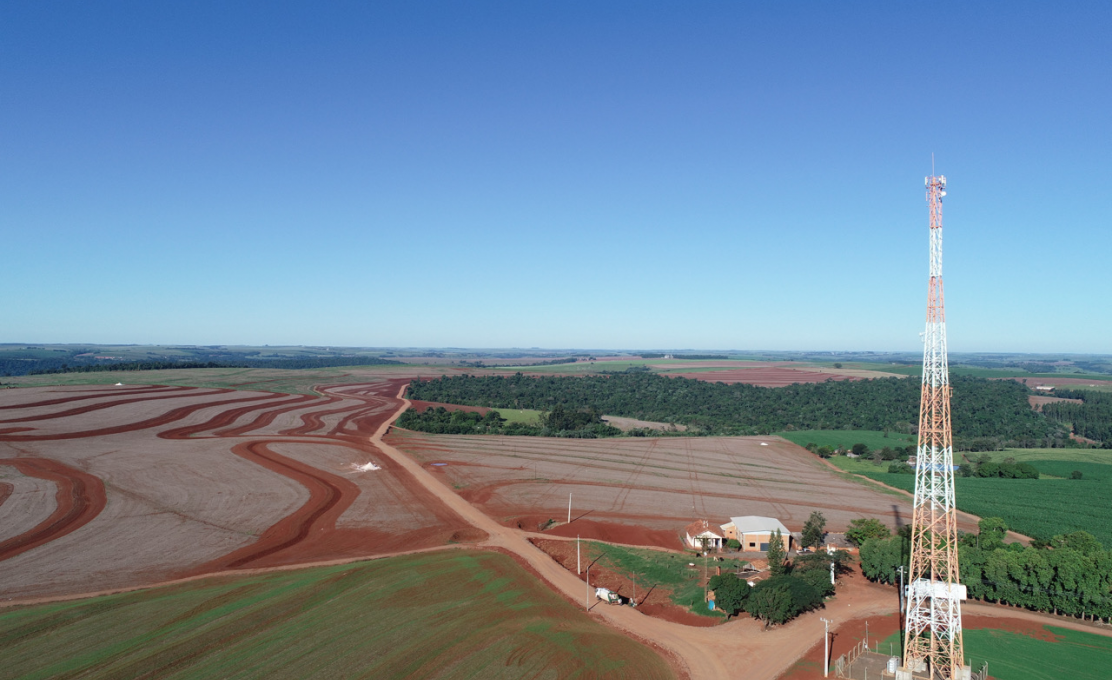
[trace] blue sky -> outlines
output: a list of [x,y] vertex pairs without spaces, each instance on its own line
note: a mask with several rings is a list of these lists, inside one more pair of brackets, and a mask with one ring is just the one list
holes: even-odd
[[511,2],[365,3],[5,3],[0,8],[0,342],[97,342],[401,346],[916,350],[925,309],[928,230],[922,182],[932,163],[950,180],[945,215],[945,265],[951,350],[1112,353],[1112,190],[1112,40],[1112,7],[1106,3]]

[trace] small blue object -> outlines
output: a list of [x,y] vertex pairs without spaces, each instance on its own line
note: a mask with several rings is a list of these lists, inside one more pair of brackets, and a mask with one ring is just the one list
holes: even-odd
[[710,610],[714,610],[715,608],[715,601],[713,600],[709,600],[708,603],[708,609]]

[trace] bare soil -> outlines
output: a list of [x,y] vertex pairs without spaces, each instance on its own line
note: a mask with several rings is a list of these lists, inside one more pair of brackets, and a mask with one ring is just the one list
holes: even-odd
[[[323,396],[155,386],[134,387],[77,386],[5,390],[0,401],[0,418],[11,426],[0,437],[0,470],[11,470],[4,483],[9,495],[32,477],[49,485],[54,507],[37,498],[34,524],[24,521],[0,542],[0,591],[7,597],[38,597],[155,582],[174,577],[223,570],[336,559],[482,539],[486,536],[459,518],[368,441],[381,424],[396,413],[402,402],[394,396],[408,380],[400,380],[320,388]],[[0,504],[0,518],[10,510],[32,508],[24,494]],[[357,464],[376,463],[378,470],[356,470]],[[295,432],[280,436],[277,427]]]
[[[901,494],[888,494],[840,475],[803,449],[775,437],[562,439],[531,437],[431,435],[393,429],[385,441],[406,451],[447,485],[503,526],[518,526],[531,531],[552,518],[558,524],[546,531],[573,538],[576,534],[619,543],[680,549],[681,529],[696,518],[723,524],[732,516],[755,515],[775,517],[797,532],[814,509],[825,513],[828,531],[843,532],[853,518],[876,517],[894,529],[910,520],[910,501]],[[571,524],[567,524],[569,493],[572,501]]]

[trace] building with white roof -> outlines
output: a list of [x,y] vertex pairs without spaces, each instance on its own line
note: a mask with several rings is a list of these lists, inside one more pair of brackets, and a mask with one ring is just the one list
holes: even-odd
[[724,538],[728,540],[732,539],[739,541],[743,552],[750,552],[754,551],[767,552],[773,531],[779,530],[785,551],[791,550],[792,534],[778,519],[760,516],[743,516],[741,517],[731,517],[729,522],[721,526]]

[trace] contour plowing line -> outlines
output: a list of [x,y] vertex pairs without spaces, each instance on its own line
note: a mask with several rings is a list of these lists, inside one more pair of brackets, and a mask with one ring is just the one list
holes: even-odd
[[68,534],[83,526],[96,517],[105,508],[106,498],[104,485],[100,479],[86,472],[50,459],[40,458],[0,458],[0,465],[11,465],[24,475],[48,480],[56,485],[56,509],[45,520],[29,530],[0,543],[0,561],[8,559]]

